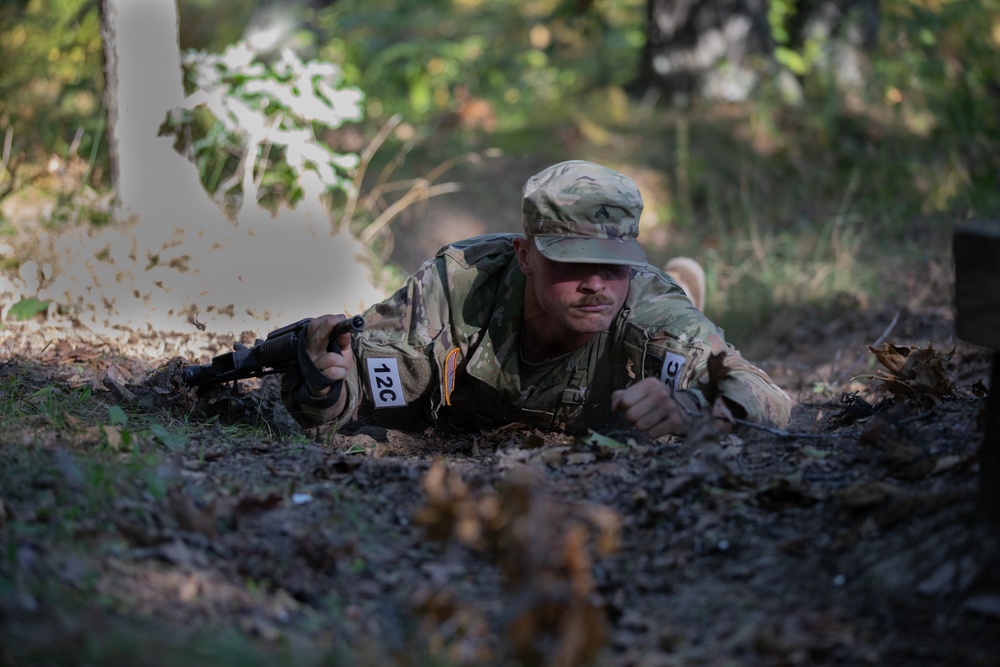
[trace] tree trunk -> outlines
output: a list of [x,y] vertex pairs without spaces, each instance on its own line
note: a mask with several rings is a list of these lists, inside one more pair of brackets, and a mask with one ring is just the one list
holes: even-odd
[[[654,88],[674,97],[703,96],[741,101],[749,96],[762,69],[754,59],[771,57],[775,44],[768,15],[769,3],[764,0],[647,0],[647,38],[637,79],[632,87],[640,93]],[[833,72],[837,79],[855,77],[853,72],[838,76],[840,69],[853,69],[858,52],[874,47],[879,23],[878,0],[796,0],[794,9],[784,21],[788,39],[783,45],[794,50],[799,50],[808,38],[818,40],[826,52],[822,66]]]
[[76,312],[79,320],[104,331],[150,327],[158,332],[208,330],[214,333],[253,330],[260,334],[290,320],[342,309],[351,313],[382,298],[362,257],[368,252],[347,231],[332,237],[321,185],[308,189],[308,201],[273,218],[253,202],[248,201],[238,222],[228,220],[201,185],[196,167],[174,150],[171,139],[158,133],[169,112],[184,105],[176,0],[101,0],[106,79],[105,97],[112,180],[117,190],[111,228],[85,229],[62,237],[51,253],[64,268],[41,296]]
[[979,509],[984,519],[994,526],[1000,525],[1000,352],[1000,287],[1000,220],[980,220],[957,225],[953,237],[953,253],[955,266],[956,332],[959,337],[970,342],[992,348],[994,352],[994,363],[988,399],[984,438],[980,452],[980,478]]
[[767,8],[762,0],[647,0],[647,36],[637,86],[642,89],[658,88],[673,96],[685,96],[700,93],[707,73],[723,61],[735,66],[749,55],[764,53],[769,46],[769,31],[767,21]]
[[102,30],[105,58],[105,101],[112,181],[116,194],[116,219],[125,220],[134,217],[150,221],[166,210],[176,210],[180,203],[210,203],[191,166],[174,152],[169,139],[157,135],[169,111],[180,106],[184,98],[178,39],[178,12],[175,0],[101,0]]

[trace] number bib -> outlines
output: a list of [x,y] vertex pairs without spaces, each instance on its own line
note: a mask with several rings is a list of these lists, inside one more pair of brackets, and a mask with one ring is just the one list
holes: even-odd
[[397,358],[366,358],[369,386],[375,408],[398,407],[407,406],[402,391],[402,384],[400,379]]
[[671,352],[667,352],[663,362],[660,378],[662,382],[669,386],[675,391],[679,390],[678,383],[683,369],[686,362],[686,358],[678,354]]

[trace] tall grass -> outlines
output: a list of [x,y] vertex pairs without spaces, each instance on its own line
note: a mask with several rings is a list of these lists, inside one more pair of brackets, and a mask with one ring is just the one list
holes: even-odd
[[646,247],[652,262],[661,264],[674,255],[690,255],[703,261],[709,279],[708,313],[736,342],[750,340],[776,315],[808,307],[811,313],[842,315],[838,308],[846,302],[862,307],[904,299],[902,275],[930,261],[948,262],[951,228],[956,220],[998,209],[1000,190],[975,186],[952,155],[956,132],[921,133],[878,107],[848,110],[841,105],[831,110],[817,103],[795,107],[769,102],[766,96],[752,103],[704,105],[686,110],[664,109],[644,116],[637,109],[619,130],[625,138],[609,158],[609,146],[587,147],[585,157],[630,168],[651,169],[664,175],[664,192],[647,192],[647,211],[668,229],[666,245]]

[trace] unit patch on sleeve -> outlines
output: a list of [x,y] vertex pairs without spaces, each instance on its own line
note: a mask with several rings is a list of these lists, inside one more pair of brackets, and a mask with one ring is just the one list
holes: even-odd
[[672,352],[668,352],[663,360],[663,364],[660,376],[661,381],[668,385],[675,391],[678,389],[678,384],[682,371],[687,360],[684,356]]
[[462,351],[458,348],[454,348],[448,354],[443,365],[443,389],[444,401],[446,405],[450,406],[451,402],[450,397],[455,387],[457,367]]
[[397,358],[367,358],[366,363],[368,375],[368,380],[375,408],[401,407],[406,405],[402,389],[402,384],[400,379]]

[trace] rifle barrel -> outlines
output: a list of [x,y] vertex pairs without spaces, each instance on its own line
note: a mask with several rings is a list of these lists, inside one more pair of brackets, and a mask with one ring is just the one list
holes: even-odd
[[334,326],[331,333],[331,337],[338,337],[346,333],[356,333],[362,331],[365,326],[365,321],[363,317],[359,315],[355,315],[340,322]]
[[[300,336],[304,336],[310,319],[304,319],[271,332],[265,340],[252,347],[215,356],[210,364],[187,366],[182,371],[182,381],[189,386],[204,386],[265,375],[278,372],[284,372],[289,365],[295,362]],[[365,329],[365,319],[359,314],[338,322],[332,329],[327,350],[341,352],[335,340],[346,333],[357,333]]]
[[363,317],[359,315],[355,315],[344,320],[336,324],[331,331],[327,351],[340,353],[340,349],[336,342],[337,338],[346,333],[356,333],[362,331],[365,326],[365,321]]

